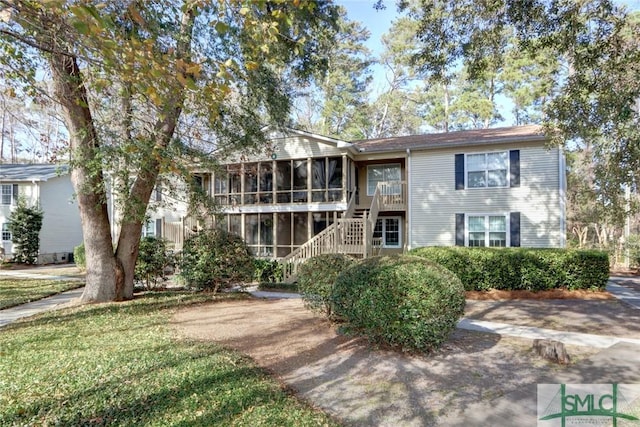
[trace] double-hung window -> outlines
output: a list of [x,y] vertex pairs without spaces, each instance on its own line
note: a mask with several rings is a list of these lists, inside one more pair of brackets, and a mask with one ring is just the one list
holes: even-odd
[[4,185],[0,185],[0,198],[1,196],[0,204],[5,205],[11,205],[13,201],[14,197],[13,194],[13,190],[14,186],[10,184],[2,184]]
[[10,241],[12,240],[12,236],[10,231],[9,228],[9,223],[2,223],[2,227],[1,231],[2,241]]
[[144,224],[142,230],[142,236],[145,237],[156,237],[156,221],[151,220],[147,220]]
[[473,247],[507,247],[507,218],[503,215],[469,215],[467,218],[468,224],[467,228],[468,232],[467,238],[468,246]]
[[386,217],[377,219],[376,225],[373,231],[373,238],[382,239],[382,246],[389,248],[397,248],[401,247],[401,228],[400,224],[401,222],[399,217]]
[[[379,182],[397,182],[401,180],[401,168],[400,164],[383,164],[379,165],[369,165],[367,168],[367,196],[373,196]],[[395,195],[400,194],[400,185],[393,185],[388,189],[386,190],[386,194],[393,194]]]
[[504,187],[508,187],[509,156],[507,151],[499,152],[475,154],[470,154],[466,156],[467,186],[469,188]]

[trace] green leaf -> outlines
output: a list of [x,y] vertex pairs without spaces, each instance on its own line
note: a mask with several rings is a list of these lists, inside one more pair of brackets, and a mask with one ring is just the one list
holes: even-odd
[[216,32],[217,32],[222,35],[223,34],[228,33],[226,32],[230,29],[229,25],[224,22],[220,21],[216,21],[214,25]]

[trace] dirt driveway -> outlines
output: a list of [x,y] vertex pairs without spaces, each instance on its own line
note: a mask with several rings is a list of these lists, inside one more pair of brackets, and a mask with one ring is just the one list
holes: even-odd
[[[340,335],[330,323],[304,309],[301,300],[274,300],[249,299],[216,303],[187,309],[176,314],[172,322],[180,333],[190,338],[216,341],[249,355],[261,366],[274,372],[282,381],[315,404],[351,425],[414,426],[458,424],[466,410],[484,402],[489,405],[506,394],[528,392],[526,406],[531,411],[523,416],[527,426],[535,417],[535,386],[541,379],[570,368],[549,363],[532,354],[530,340],[501,337],[497,335],[458,330],[437,353],[425,355],[408,355],[372,348],[360,340]],[[639,337],[640,319],[636,313],[614,301],[570,301],[535,301],[535,306],[519,300],[505,303],[479,301],[470,303],[467,308],[468,315],[478,319],[507,321],[524,325],[556,327],[566,324],[575,331],[608,334],[613,330],[625,336]],[[575,365],[598,350],[583,347],[567,347]],[[585,323],[585,312],[595,317],[592,323]],[[612,312],[636,317],[608,317]]]

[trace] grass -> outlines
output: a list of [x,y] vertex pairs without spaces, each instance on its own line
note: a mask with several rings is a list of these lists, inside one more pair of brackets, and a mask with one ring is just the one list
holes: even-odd
[[85,284],[81,281],[54,280],[46,279],[3,278],[0,278],[0,309],[2,309],[37,300],[68,290],[80,287]]
[[0,425],[15,426],[41,425],[178,426],[328,426],[337,424],[331,418],[290,395],[274,380],[247,358],[213,343],[189,341],[178,337],[168,322],[173,312],[181,307],[222,298],[209,295],[182,292],[149,293],[131,302],[84,306],[47,313],[29,321],[12,324],[0,330]]
[[276,283],[262,282],[258,284],[258,289],[264,291],[285,292],[289,292],[298,293],[299,291],[297,283],[290,283],[278,282]]

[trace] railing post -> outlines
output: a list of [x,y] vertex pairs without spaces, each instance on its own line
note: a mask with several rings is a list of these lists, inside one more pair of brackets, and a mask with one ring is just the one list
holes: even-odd
[[364,219],[363,217],[363,228],[364,234],[363,239],[363,258],[367,258],[369,254],[370,250],[371,238],[370,240],[371,232],[370,227],[371,229],[369,218],[365,217]]

